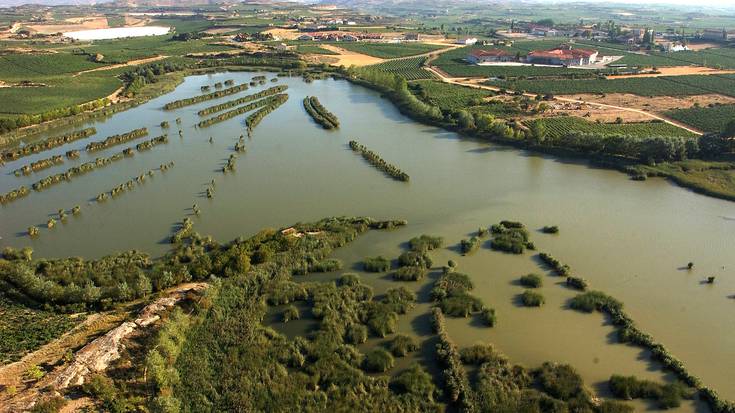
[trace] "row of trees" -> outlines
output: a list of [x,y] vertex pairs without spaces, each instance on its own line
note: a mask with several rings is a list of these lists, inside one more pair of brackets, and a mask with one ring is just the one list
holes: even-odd
[[64,161],[62,155],[56,155],[51,157],[42,159],[22,166],[14,171],[14,175],[18,176],[25,175],[29,175],[33,172],[49,168],[63,163]]
[[257,111],[253,113],[247,117],[245,122],[247,127],[248,133],[251,133],[254,128],[269,114],[285,103],[288,99],[288,94],[280,94],[266,105]]
[[366,161],[392,178],[399,181],[408,182],[410,178],[408,174],[398,168],[398,167],[387,162],[379,155],[353,139],[349,143],[349,147],[355,152],[359,153]]
[[143,127],[124,133],[110,136],[101,141],[96,141],[88,143],[85,148],[89,152],[99,151],[116,145],[148,135],[148,131],[147,128]]
[[91,136],[97,132],[95,128],[91,127],[82,130],[59,136],[48,138],[44,140],[26,145],[20,148],[16,148],[11,150],[7,150],[3,152],[0,161],[11,161],[60,146],[64,145],[71,142]]
[[183,107],[203,102],[209,100],[215,99],[241,92],[248,89],[248,84],[241,84],[236,86],[235,86],[210,93],[174,101],[168,103],[164,105],[164,109],[169,110],[177,109]]
[[212,125],[232,118],[241,114],[243,114],[257,108],[270,106],[280,101],[287,99],[288,94],[279,94],[274,96],[259,100],[226,112],[220,114],[211,118],[200,121],[197,125],[198,127],[203,128],[208,127]]
[[203,109],[198,112],[198,116],[205,116],[228,108],[237,106],[254,100],[284,92],[289,86],[284,85],[269,88],[265,90],[236,99],[216,105],[211,106]]
[[325,129],[333,129],[339,127],[339,122],[336,116],[327,110],[319,101],[317,97],[313,96],[306,96],[303,101],[303,105],[308,114],[319,124]]

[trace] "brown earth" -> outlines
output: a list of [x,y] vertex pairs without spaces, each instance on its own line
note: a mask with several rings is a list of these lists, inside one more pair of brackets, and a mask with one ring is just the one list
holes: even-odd
[[338,53],[338,55],[330,55],[329,58],[335,60],[335,62],[330,64],[337,66],[343,65],[348,67],[353,65],[356,66],[365,66],[380,63],[384,61],[384,59],[379,58],[346,50],[332,45],[324,44],[319,43],[319,46],[325,49]]
[[94,17],[73,19],[67,20],[67,24],[51,24],[25,25],[30,29],[41,34],[52,34],[60,32],[64,32],[84,30],[109,28],[107,18],[103,16],[99,17]]
[[76,77],[82,74],[87,73],[101,71],[110,70],[129,66],[145,64],[153,62],[167,58],[168,56],[160,55],[162,56],[155,56],[153,57],[129,61],[125,63],[105,66],[87,70],[81,71],[73,75],[72,77]]

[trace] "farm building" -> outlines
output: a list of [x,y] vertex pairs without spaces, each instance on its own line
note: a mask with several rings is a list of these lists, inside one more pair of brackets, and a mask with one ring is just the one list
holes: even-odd
[[458,38],[455,43],[457,44],[464,45],[472,45],[476,44],[478,40],[477,38],[469,37],[461,37],[463,38]]
[[491,49],[487,50],[478,49],[474,50],[468,55],[467,60],[471,63],[475,64],[497,62],[508,62],[514,60],[515,56],[511,54],[506,51],[499,49]]
[[735,30],[715,29],[705,29],[702,34],[701,37],[706,40],[717,41],[731,41],[735,40]]
[[562,66],[583,66],[593,64],[597,61],[598,51],[590,49],[573,49],[569,46],[563,45],[555,49],[540,51],[532,51],[527,55],[526,59],[527,63]]

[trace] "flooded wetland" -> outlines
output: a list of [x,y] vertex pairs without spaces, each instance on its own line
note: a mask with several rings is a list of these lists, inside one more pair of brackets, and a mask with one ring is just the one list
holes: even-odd
[[[632,375],[657,381],[673,380],[642,348],[617,343],[615,328],[599,313],[583,313],[569,309],[568,301],[577,294],[538,261],[538,251],[549,252],[590,283],[592,290],[600,290],[621,301],[638,327],[666,346],[696,376],[727,399],[735,399],[735,253],[735,207],[732,202],[701,196],[660,179],[632,183],[626,175],[576,162],[461,138],[457,134],[411,121],[376,92],[341,80],[304,81],[268,73],[231,72],[188,77],[175,91],[107,119],[48,132],[43,137],[60,135],[87,127],[96,127],[96,134],[56,148],[6,163],[0,183],[0,194],[101,157],[109,157],[127,147],[167,133],[169,142],[160,144],[9,203],[0,207],[0,246],[33,247],[35,257],[100,256],[135,248],[159,257],[169,248],[168,238],[186,216],[197,231],[223,241],[256,233],[260,229],[340,215],[406,219],[409,226],[392,231],[368,233],[333,255],[345,264],[342,272],[304,275],[303,280],[332,280],[344,272],[355,272],[380,295],[399,284],[417,292],[417,306],[399,319],[398,332],[426,340],[430,334],[431,285],[439,276],[439,268],[451,259],[457,262],[459,271],[469,275],[475,287],[472,293],[497,311],[498,324],[488,329],[474,318],[447,318],[447,329],[460,348],[480,342],[492,344],[513,362],[534,368],[546,361],[567,362],[577,369],[590,387],[601,396],[609,396],[606,382],[612,374]],[[419,282],[396,282],[389,273],[363,273],[361,263],[366,256],[398,257],[408,240],[423,233],[443,237],[445,246],[431,252],[435,269]],[[207,127],[198,127],[201,109],[278,85],[287,85],[288,101],[262,120],[249,137],[243,114]],[[524,223],[537,250],[515,255],[490,250],[486,239],[474,253],[460,255],[458,244],[478,230],[505,219]],[[165,111],[164,104],[202,94],[202,87],[232,79],[235,85],[249,83],[255,75],[266,75],[267,81],[237,94]],[[542,275],[545,306],[527,309],[518,303],[524,289],[517,280],[528,272]],[[392,179],[349,148],[354,139],[409,175],[409,181]],[[339,128],[326,130],[305,112],[303,99],[313,95],[339,119]],[[145,126],[148,136],[90,153],[82,150],[88,143]],[[17,177],[11,172],[26,164],[71,150],[80,149],[80,157]],[[98,203],[97,195],[152,170],[157,172],[119,195]],[[313,323],[308,318],[276,327],[290,334],[307,333]],[[78,204],[81,210],[47,229],[47,222],[61,208],[68,210]],[[685,401],[677,411],[707,411],[699,401]],[[398,362],[400,368],[414,359],[429,359],[422,350]],[[546,225],[558,225],[559,234],[545,234],[539,230]],[[237,161],[233,171],[221,172],[235,152]],[[37,238],[26,235],[30,225],[40,228]],[[242,134],[245,150],[234,151]],[[370,339],[365,347],[384,342],[380,339]],[[162,172],[157,169],[172,162],[175,166]],[[649,406],[637,401],[635,407],[646,410]]]

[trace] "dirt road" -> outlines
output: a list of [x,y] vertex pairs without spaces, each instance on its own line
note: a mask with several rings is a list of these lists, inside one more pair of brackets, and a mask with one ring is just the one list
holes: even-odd
[[[635,113],[640,115],[644,115],[647,119],[661,121],[688,131],[697,135],[702,135],[702,132],[687,126],[681,123],[650,112],[639,109],[625,107],[593,102],[571,98],[555,97],[556,101],[575,103]],[[497,92],[501,90],[500,88],[491,86],[478,84],[463,78],[456,78],[448,77],[447,74],[433,66],[428,66],[425,68],[441,79],[443,82],[453,84],[480,89],[488,90]],[[535,98],[536,94],[525,93],[524,96]]]

